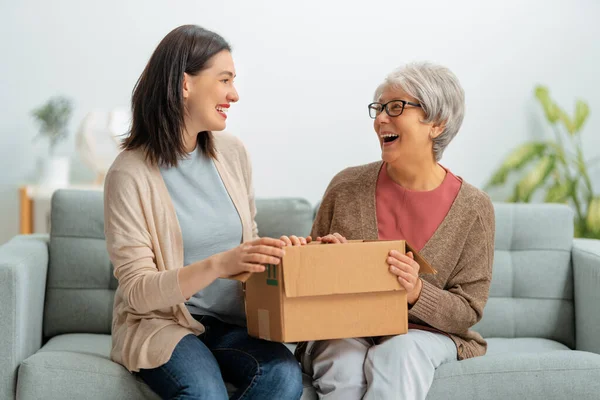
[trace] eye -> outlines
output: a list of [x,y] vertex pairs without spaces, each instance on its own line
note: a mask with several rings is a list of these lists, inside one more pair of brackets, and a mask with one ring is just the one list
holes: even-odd
[[220,81],[226,84],[230,82],[230,79],[228,78],[224,79],[223,79]]

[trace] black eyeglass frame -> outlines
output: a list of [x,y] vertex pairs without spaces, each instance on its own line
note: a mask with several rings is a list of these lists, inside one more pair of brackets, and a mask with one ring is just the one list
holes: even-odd
[[[384,104],[377,102],[370,103],[368,106],[370,119],[376,119],[379,114],[384,111],[391,117],[396,117],[402,115],[403,112],[407,104],[416,107],[422,107],[421,104],[416,103],[404,100],[392,100]],[[389,103],[402,103],[402,108],[399,114],[391,114],[388,107]],[[381,106],[381,112],[372,107],[375,105]],[[375,116],[371,116],[371,110],[375,110]]]

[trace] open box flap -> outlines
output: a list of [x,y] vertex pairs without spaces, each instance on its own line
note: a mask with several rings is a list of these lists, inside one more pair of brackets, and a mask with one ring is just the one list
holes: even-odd
[[419,269],[419,274],[437,274],[437,270],[434,269],[418,252],[413,249],[411,245],[407,242],[405,242],[406,244],[406,252],[410,251],[413,253],[415,261],[419,264],[420,268]]
[[287,297],[315,296],[337,294],[378,292],[382,291],[403,290],[396,278],[389,271],[389,267],[386,262],[387,254],[393,249],[404,251],[403,242],[396,241],[376,242],[367,244],[361,241],[342,244],[326,244],[286,248],[286,254],[283,259],[283,272],[285,293]]
[[[405,245],[405,249],[404,253],[408,253],[410,251],[413,253],[414,259],[420,265],[419,274],[437,274],[437,270],[434,269],[415,249],[406,241],[404,241]],[[380,240],[365,240],[365,242],[385,242]]]

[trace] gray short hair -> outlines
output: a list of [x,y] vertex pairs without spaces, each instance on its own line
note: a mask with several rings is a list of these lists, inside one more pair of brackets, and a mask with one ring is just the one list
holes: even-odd
[[447,68],[442,66],[424,62],[418,62],[405,65],[391,72],[375,91],[374,101],[378,101],[381,96],[386,89],[401,89],[420,103],[426,115],[424,123],[445,124],[445,128],[439,136],[433,139],[433,150],[436,161],[440,160],[445,149],[458,132],[463,121],[465,107],[464,92],[456,76]]

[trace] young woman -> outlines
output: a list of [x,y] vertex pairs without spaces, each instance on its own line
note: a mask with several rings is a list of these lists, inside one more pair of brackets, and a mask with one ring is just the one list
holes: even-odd
[[237,281],[221,279],[244,272],[262,272],[265,264],[279,264],[286,244],[306,244],[304,237],[259,238],[254,218],[256,213],[249,159],[242,142],[224,132],[229,106],[240,99],[234,85],[235,71],[229,45],[221,36],[197,26],[187,25],[173,30],[158,45],[135,86],[132,98],[133,119],[130,136],[123,142],[123,150],[108,172],[105,183],[105,232],[108,249],[118,283],[114,305],[112,332],[113,343],[111,358],[139,376],[162,398],[181,399],[227,399],[225,380],[236,386],[235,399],[300,399],[302,392],[301,372],[297,361],[284,345],[249,337],[246,330],[242,288]]

